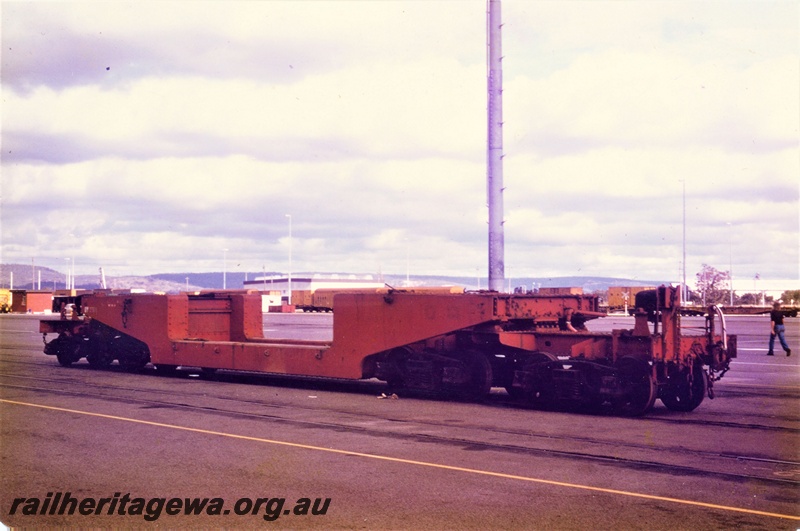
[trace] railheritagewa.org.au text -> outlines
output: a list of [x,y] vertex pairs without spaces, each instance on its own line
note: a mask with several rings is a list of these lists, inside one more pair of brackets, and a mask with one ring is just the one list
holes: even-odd
[[8,514],[28,516],[81,515],[85,516],[98,515],[140,516],[147,521],[157,521],[161,516],[195,515],[222,516],[226,515],[249,516],[259,516],[267,521],[273,521],[283,516],[322,516],[327,514],[331,503],[331,498],[300,498],[293,502],[284,498],[274,497],[240,498],[230,505],[223,498],[156,497],[148,498],[134,497],[129,493],[116,492],[112,497],[75,497],[69,492],[48,492],[45,497],[19,497],[14,499]]

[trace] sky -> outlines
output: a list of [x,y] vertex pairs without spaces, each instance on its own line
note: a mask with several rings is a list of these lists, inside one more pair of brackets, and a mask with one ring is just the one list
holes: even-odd
[[[75,273],[117,275],[220,271],[297,271],[487,276],[486,137],[486,1],[312,1],[2,2],[0,212],[3,263],[32,263],[64,271],[74,262]],[[738,290],[777,280],[800,288],[800,2],[520,1],[502,2],[505,277],[601,276],[679,282],[685,244],[687,281],[691,284],[703,263],[733,274]]]

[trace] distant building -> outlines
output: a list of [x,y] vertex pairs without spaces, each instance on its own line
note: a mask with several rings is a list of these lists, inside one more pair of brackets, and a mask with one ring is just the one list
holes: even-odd
[[540,287],[537,293],[540,295],[547,295],[551,296],[560,295],[583,295],[583,287]]
[[651,290],[655,288],[652,286],[611,286],[608,290],[608,301],[607,305],[609,311],[621,311],[628,312],[629,308],[632,308],[635,303],[636,294],[642,291]]
[[50,313],[51,311],[53,296],[53,292],[49,291],[33,291],[21,289],[11,289],[12,301],[10,305],[10,311],[13,313]]
[[[291,277],[291,291],[314,291],[318,289],[377,288],[385,287],[385,283],[374,280],[371,276],[359,278],[355,275],[319,275]],[[281,297],[285,302],[289,300],[290,279],[286,276],[264,276],[243,282],[244,289],[253,289],[265,292],[280,292]]]

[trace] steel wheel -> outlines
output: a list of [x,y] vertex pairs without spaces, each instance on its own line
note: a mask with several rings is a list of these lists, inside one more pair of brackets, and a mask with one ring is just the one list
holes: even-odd
[[73,356],[68,353],[62,352],[58,352],[56,355],[58,361],[61,366],[66,367],[70,367],[74,361]]
[[657,396],[657,386],[652,374],[652,369],[648,363],[636,358],[625,357],[617,360],[616,367],[621,394],[612,401],[617,413],[627,416],[640,416],[646,414],[653,406]]
[[512,385],[508,385],[504,387],[508,394],[513,400],[520,401],[524,400],[525,396],[524,390],[519,387],[513,387]]
[[676,368],[673,373],[669,377],[669,383],[661,392],[660,399],[668,409],[673,411],[688,412],[692,411],[700,405],[706,396],[708,388],[708,380],[707,375],[703,369],[701,364],[696,364],[692,371],[681,371]]
[[170,376],[175,374],[177,370],[177,365],[165,364],[156,364],[155,366],[158,374],[166,376]]
[[480,352],[469,350],[462,353],[458,360],[464,365],[467,377],[466,381],[458,385],[453,389],[458,397],[463,400],[478,401],[482,400],[489,395],[493,381],[493,374],[491,365],[487,357]]
[[104,369],[111,365],[113,361],[113,355],[96,343],[92,342],[90,344],[90,351],[86,357],[90,366],[95,369]]
[[141,370],[149,361],[149,352],[145,349],[137,349],[121,353],[118,359],[120,365],[125,371],[135,372]]
[[406,362],[413,353],[408,347],[400,347],[392,350],[387,357],[387,362],[390,366],[389,373],[385,380],[388,386],[388,391],[396,393],[402,393],[408,390],[407,384],[405,379],[406,369]]
[[214,368],[210,368],[204,367],[200,369],[199,378],[208,380],[213,379],[218,369]]
[[56,339],[45,346],[45,353],[55,353],[57,359],[60,365],[64,367],[70,367],[73,363],[78,361],[82,356],[80,343],[73,339],[60,336]]
[[522,390],[522,397],[529,403],[535,407],[540,408],[545,408],[551,406],[555,403],[556,397],[552,374],[552,369],[561,367],[561,363],[554,354],[546,352],[535,352],[530,354],[525,362],[523,369],[527,375]]

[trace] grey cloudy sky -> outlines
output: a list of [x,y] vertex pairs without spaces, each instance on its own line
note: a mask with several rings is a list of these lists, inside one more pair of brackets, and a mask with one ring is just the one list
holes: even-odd
[[[77,273],[136,274],[219,271],[226,253],[229,271],[287,270],[291,213],[294,270],[405,273],[468,275],[486,275],[486,2],[446,1],[54,2],[2,2],[2,260],[65,269],[65,258],[74,258]],[[799,281],[800,171],[800,5],[796,2],[548,2],[507,0],[503,5],[506,276],[594,275],[678,281],[682,257],[683,185],[686,189],[687,273],[690,281],[703,262],[725,271],[732,262],[738,289],[752,288],[754,277]]]

